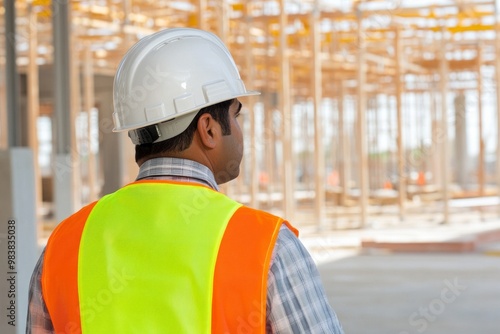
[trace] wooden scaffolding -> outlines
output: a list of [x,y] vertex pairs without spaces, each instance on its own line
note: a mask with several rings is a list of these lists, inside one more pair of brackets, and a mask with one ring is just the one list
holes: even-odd
[[[460,197],[499,196],[500,172],[499,102],[500,98],[500,35],[498,31],[498,1],[431,1],[355,0],[351,1],[289,0],[264,1],[200,0],[72,0],[66,8],[47,0],[15,1],[15,11],[1,6],[2,29],[15,14],[15,34],[6,30],[0,52],[0,72],[9,72],[9,45],[15,45],[20,100],[18,129],[13,129],[8,120],[13,114],[3,102],[0,108],[0,148],[9,147],[9,133],[18,133],[20,145],[32,147],[42,166],[37,166],[40,209],[43,202],[53,200],[49,189],[60,168],[72,170],[72,210],[135,178],[132,147],[125,136],[111,134],[111,89],[114,72],[122,56],[136,40],[161,29],[175,27],[196,27],[213,31],[228,44],[248,88],[261,91],[262,95],[244,100],[246,153],[241,178],[224,187],[224,191],[253,206],[273,210],[292,220],[308,212],[308,219],[316,228],[365,227],[375,206],[390,204],[396,208],[395,215],[400,221],[412,213],[408,211],[423,202],[441,203],[437,212],[445,223],[449,221],[450,201]],[[57,50],[63,46],[68,50],[67,78],[68,85],[56,88],[62,96],[56,99],[54,87]],[[57,139],[64,135],[68,137],[62,148],[69,161],[53,161]],[[68,18],[66,43],[56,43],[64,28],[54,30],[64,13]],[[9,83],[3,74],[0,81],[0,101],[9,101]],[[47,119],[55,135],[48,139],[41,139],[40,128]],[[341,213],[356,216],[346,225],[337,224]],[[68,108],[57,114],[55,105],[68,97]],[[60,131],[60,122],[70,126],[68,132]]]

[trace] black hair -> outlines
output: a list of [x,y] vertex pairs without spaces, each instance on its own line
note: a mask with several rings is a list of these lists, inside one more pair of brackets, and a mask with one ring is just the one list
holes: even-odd
[[142,160],[146,160],[150,157],[158,156],[166,152],[180,152],[186,149],[191,145],[197,126],[198,120],[203,114],[208,113],[221,125],[222,135],[230,135],[231,133],[229,113],[229,108],[235,99],[231,99],[200,109],[199,111],[186,129],[178,135],[169,139],[155,143],[136,145],[135,150],[135,159],[137,163]]

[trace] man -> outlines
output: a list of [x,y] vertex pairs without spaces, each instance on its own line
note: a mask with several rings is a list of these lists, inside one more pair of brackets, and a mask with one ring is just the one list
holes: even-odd
[[246,90],[229,51],[215,35],[200,30],[181,28],[164,30],[141,40],[126,54],[117,71],[114,88],[115,131],[127,131],[136,147],[136,160],[141,169],[135,182],[85,207],[61,223],[52,234],[32,277],[27,333],[341,333],[342,329],[326,298],[317,270],[310,256],[296,237],[296,230],[281,218],[243,206],[218,192],[218,185],[238,177],[243,150],[243,135],[237,120],[242,107],[239,97],[257,94]]

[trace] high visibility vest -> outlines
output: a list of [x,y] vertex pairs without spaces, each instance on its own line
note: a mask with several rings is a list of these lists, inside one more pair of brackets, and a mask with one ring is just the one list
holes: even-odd
[[207,187],[186,183],[167,181],[140,181],[131,184],[87,206],[59,224],[50,237],[45,250],[41,281],[42,293],[56,333],[173,333],[177,334],[230,333],[265,333],[267,279],[272,253],[280,227],[284,223],[297,234],[296,230],[285,221],[273,215],[246,207]]

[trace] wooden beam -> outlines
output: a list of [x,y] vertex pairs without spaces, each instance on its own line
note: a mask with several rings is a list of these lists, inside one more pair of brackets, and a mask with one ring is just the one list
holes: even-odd
[[288,49],[287,36],[286,29],[288,25],[288,20],[285,8],[285,0],[279,0],[280,9],[279,22],[281,29],[279,43],[280,77],[280,108],[282,125],[281,134],[283,151],[282,162],[282,179],[283,207],[284,217],[293,221],[294,211],[294,189],[295,177],[292,153],[291,122],[292,115],[291,110],[290,81],[290,71]]
[[[255,112],[255,97],[251,96],[246,98],[248,104],[250,128],[249,140],[250,160],[249,164],[250,168],[250,206],[254,208],[259,208],[258,193],[259,195],[259,173],[260,169],[258,163],[257,150],[256,129],[257,131]],[[245,71],[246,75],[245,81],[247,85],[253,85],[254,79],[254,59],[252,56],[252,49],[250,29],[252,26],[252,18],[248,15],[249,5],[245,5],[245,12],[246,23],[245,36],[245,66],[247,70]]]
[[[496,176],[497,194],[500,198],[500,8],[497,8],[498,14],[497,12],[496,23],[497,27],[496,31],[495,42],[495,50],[496,54],[495,61],[496,66],[495,67],[496,91],[496,102],[497,124],[497,132],[496,139],[497,137],[496,158]],[[498,213],[500,216],[500,204],[498,207]],[[497,2],[497,6],[500,6],[500,2]]]
[[91,45],[87,44],[84,49],[83,60],[83,91],[84,93],[83,108],[87,114],[87,118],[88,134],[87,132],[88,157],[87,161],[88,167],[88,186],[89,192],[88,203],[96,201],[98,192],[96,187],[97,183],[97,173],[94,153],[92,152],[93,132],[92,112],[95,106],[94,85],[94,71],[93,73],[94,66],[93,55],[91,49]]
[[206,18],[207,6],[207,0],[198,0],[198,10],[197,12],[198,28],[202,30],[207,30],[208,27]]
[[396,65],[396,73],[394,81],[395,87],[397,127],[397,153],[398,193],[398,199],[399,217],[400,221],[404,220],[405,213],[406,191],[406,185],[407,179],[405,169],[405,153],[403,137],[403,130],[404,124],[403,119],[402,92],[403,94],[402,85],[405,83],[401,80],[404,73],[401,64],[403,55],[402,52],[401,38],[399,28],[396,27],[395,32],[394,45]]
[[362,22],[362,14],[360,10],[358,10],[358,26],[357,30],[358,34],[357,57],[357,85],[356,90],[357,94],[357,135],[359,163],[358,169],[359,175],[359,194],[360,216],[360,227],[362,228],[366,227],[367,221],[367,216],[369,192],[369,180],[367,152],[366,123],[366,104],[367,98],[365,89],[366,81],[366,57],[365,59],[366,47],[365,36],[363,31]]
[[442,184],[442,180],[443,176],[441,173],[441,146],[440,146],[442,138],[440,137],[441,127],[439,117],[438,95],[439,95],[437,87],[432,87],[436,89],[431,89],[429,93],[430,95],[430,108],[432,123],[431,125],[432,129],[432,164],[433,182],[436,186]]
[[310,21],[311,29],[311,38],[313,46],[312,76],[312,80],[311,84],[314,109],[314,146],[315,184],[315,219],[318,229],[323,229],[325,221],[325,163],[323,139],[323,119],[321,110],[322,90],[322,70],[321,47],[321,36],[319,16],[320,11],[319,8],[318,0],[315,0],[314,7],[311,13]]
[[440,79],[439,83],[440,89],[439,88],[441,99],[441,136],[440,140],[441,150],[441,167],[442,187],[441,191],[443,204],[443,223],[449,223],[449,200],[450,196],[449,191],[449,155],[448,142],[449,138],[448,131],[448,107],[447,103],[448,87],[448,74],[449,76],[448,63],[446,56],[447,47],[446,32],[444,27],[441,32],[441,38],[438,42],[441,48],[440,55],[439,66]]
[[69,34],[69,57],[70,55],[69,66],[71,67],[70,74],[71,85],[69,90],[70,98],[70,109],[65,112],[69,114],[71,142],[67,144],[71,160],[73,192],[73,196],[74,210],[82,206],[83,194],[81,190],[83,185],[81,176],[82,172],[82,153],[79,149],[76,132],[76,121],[79,113],[82,107],[81,82],[80,78],[81,72],[80,66],[81,62],[79,51],[73,47],[75,35]]
[[[222,0],[218,2],[218,6],[216,9],[219,18],[217,21],[218,26],[216,27],[218,36],[229,48],[228,35],[228,29],[229,25],[227,13],[226,0]],[[234,182],[230,182],[220,185],[220,190],[224,193],[230,197],[232,197],[235,192],[235,186],[241,188],[241,182],[244,178],[237,178]],[[204,2],[207,0],[200,0],[199,2],[202,12],[198,13],[200,21],[199,22],[201,29],[209,29],[209,24],[207,18],[206,11],[208,10],[207,3]],[[244,165],[242,168],[244,169]]]
[[28,16],[29,24],[29,51],[28,49],[29,61],[27,67],[27,86],[28,124],[28,144],[33,151],[35,158],[37,155],[38,141],[36,127],[37,118],[39,115],[39,80],[37,60],[38,52],[37,50],[38,46],[38,32],[37,15],[30,4],[29,6],[29,18]]
[[341,190],[339,201],[340,205],[346,205],[348,192],[350,186],[351,174],[351,154],[349,137],[346,133],[345,128],[345,114],[346,114],[344,105],[345,93],[343,81],[339,80],[338,83],[338,95],[337,99],[338,113],[338,124],[333,124],[333,126],[338,126],[339,150],[339,179]]
[[484,185],[485,187],[485,148],[483,134],[483,116],[482,93],[482,76],[481,72],[482,64],[482,49],[480,43],[477,47],[477,78],[477,89],[478,125],[479,148],[478,161],[478,171],[477,169],[479,192],[479,196],[484,196],[485,192]]
[[38,35],[37,13],[33,9],[33,7],[29,4],[29,57],[27,79],[27,105],[28,111],[27,124],[28,146],[32,149],[34,160],[34,165],[35,197],[35,202],[36,206],[35,211],[36,217],[38,220],[41,207],[42,207],[42,192],[40,168],[38,161],[38,151],[37,122],[39,115],[39,77],[37,61]]
[[219,32],[219,36],[227,45],[229,42],[229,30],[230,22],[229,15],[228,10],[229,12],[227,0],[219,0],[218,3],[217,11],[219,15],[217,21],[219,26],[218,28]]
[[[275,129],[274,122],[274,114],[276,106],[276,101],[278,93],[278,88],[267,86],[265,86],[266,97],[264,95],[264,138],[265,166],[264,183],[267,187],[267,202],[272,204],[271,200],[275,188],[276,172],[275,168],[277,159],[276,154],[276,143],[274,129]],[[266,71],[265,72],[265,77],[267,82],[272,82],[272,66],[271,57],[266,57],[264,61]],[[269,44],[269,39],[267,41]]]

